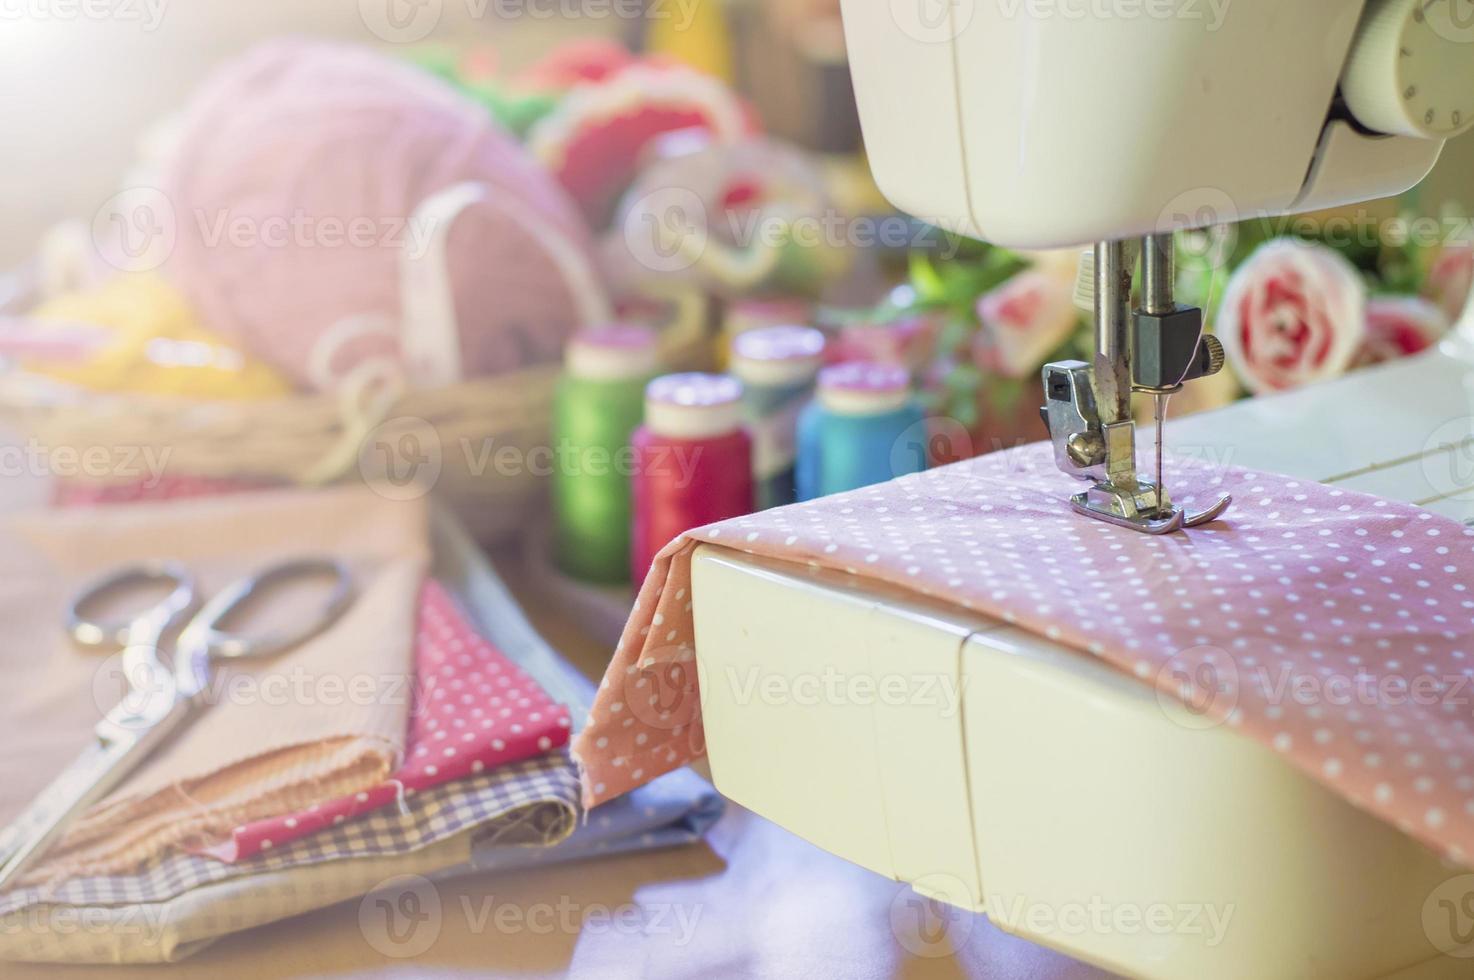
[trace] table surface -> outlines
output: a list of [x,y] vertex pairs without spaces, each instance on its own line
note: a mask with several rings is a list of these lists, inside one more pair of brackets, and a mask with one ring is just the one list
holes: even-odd
[[[338,977],[572,977],[668,980],[713,976],[779,978],[987,978],[991,980],[1094,980],[1111,976],[995,929],[983,916],[939,908],[897,883],[848,863],[732,804],[705,843],[532,871],[473,875],[438,884],[442,912],[429,950],[402,960],[376,951],[359,928],[359,902],[349,902],[227,938],[167,970],[174,978]],[[608,655],[545,599],[522,593],[530,617],[551,644],[591,676],[599,677]],[[14,980],[99,977],[101,968],[6,964],[3,975]],[[505,560],[498,562],[509,582],[525,581]],[[151,976],[157,968],[126,968]]]

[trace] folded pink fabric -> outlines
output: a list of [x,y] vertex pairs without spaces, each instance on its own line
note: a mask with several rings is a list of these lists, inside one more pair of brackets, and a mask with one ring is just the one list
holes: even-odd
[[273,489],[281,485],[267,481],[228,478],[179,476],[164,474],[157,481],[141,482],[96,483],[78,480],[56,480],[51,487],[51,502],[56,507],[87,506],[181,499]]
[[690,553],[703,540],[750,553],[851,572],[1011,622],[1102,659],[1269,747],[1345,798],[1460,862],[1474,854],[1474,737],[1469,716],[1474,692],[1474,603],[1466,583],[1474,569],[1474,530],[1414,506],[1278,476],[1184,460],[1171,464],[1169,484],[1202,506],[1218,493],[1232,491],[1237,501],[1222,522],[1157,538],[1074,515],[1064,500],[1080,486],[1053,468],[1049,447],[1035,444],[845,494],[703,527],[668,545],[655,561],[574,751],[582,767],[585,805],[594,806],[691,760],[703,751],[690,597]]
[[230,840],[203,852],[226,862],[236,862],[391,804],[408,795],[524,760],[566,745],[571,723],[567,708],[553,701],[535,681],[474,630],[441,584],[429,579],[422,588],[416,644],[414,705],[403,765],[382,785],[316,805],[306,811],[265,819],[236,828]]

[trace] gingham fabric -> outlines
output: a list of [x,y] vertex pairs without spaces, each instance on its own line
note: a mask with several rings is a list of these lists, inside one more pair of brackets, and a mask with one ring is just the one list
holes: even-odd
[[[326,865],[308,865],[204,885],[162,902],[111,906],[36,905],[0,918],[0,961],[117,965],[173,962],[191,956],[220,938],[344,902],[353,901],[407,879],[417,883],[465,869],[473,832],[467,832],[414,852],[371,857]],[[331,947],[338,943],[330,929],[321,939]],[[161,976],[157,970],[139,976]],[[355,951],[362,948],[348,938]]]
[[232,865],[199,855],[178,854],[155,861],[135,875],[72,878],[47,886],[25,888],[0,896],[0,918],[37,905],[102,906],[160,902],[200,886],[261,873],[328,862],[409,853],[476,827],[478,839],[541,847],[559,842],[572,832],[577,820],[578,779],[566,752],[557,752],[407,796],[402,807],[378,811]]

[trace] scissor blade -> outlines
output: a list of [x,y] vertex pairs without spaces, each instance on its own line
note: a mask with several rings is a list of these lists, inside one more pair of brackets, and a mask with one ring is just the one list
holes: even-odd
[[10,889],[80,813],[107,795],[127,773],[129,767],[124,765],[137,742],[136,737],[121,740],[99,739],[91,742],[0,835],[0,893]]
[[145,698],[142,708],[119,703],[98,726],[95,739],[0,836],[0,894],[13,887],[79,815],[116,789],[135,768],[193,716],[199,703],[186,698],[170,699],[164,691]]

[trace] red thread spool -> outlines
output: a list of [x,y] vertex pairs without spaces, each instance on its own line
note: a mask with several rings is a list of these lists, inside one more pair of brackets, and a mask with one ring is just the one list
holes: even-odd
[[632,581],[642,582],[659,550],[687,530],[753,512],[752,442],[742,425],[742,386],[736,379],[717,375],[690,373],[659,377],[647,386],[645,397],[645,423],[633,434],[634,466],[632,481],[633,520],[631,558]]

